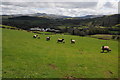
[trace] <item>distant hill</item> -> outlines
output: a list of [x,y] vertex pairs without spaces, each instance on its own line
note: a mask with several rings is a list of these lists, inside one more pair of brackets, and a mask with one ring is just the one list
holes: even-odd
[[[80,17],[76,18],[77,17],[71,17],[61,16],[61,17],[60,19],[60,15],[58,19],[57,16],[50,14],[52,15],[49,15],[50,16],[52,17],[48,17],[48,16],[48,14],[36,13],[38,14],[21,15],[23,16],[13,15],[3,15],[2,18],[2,24],[4,25],[13,26],[18,28],[30,30],[28,29],[36,27],[45,28],[51,28],[60,29],[58,28],[63,29],[67,29],[65,28],[66,26],[69,27],[73,28],[74,27],[83,28],[87,27],[85,28],[89,28],[93,27],[91,28],[100,27],[110,28],[112,27],[120,24],[120,14],[108,15],[103,15],[105,16],[99,15],[88,15],[81,18]],[[67,30],[62,30],[65,31]],[[47,16],[45,16],[46,14]],[[119,27],[118,25],[117,27]]]
[[101,17],[105,15],[87,15],[79,18],[83,19],[94,18]]
[[42,17],[52,19],[62,19],[67,18],[78,19],[82,19],[95,18],[104,16],[106,15],[88,15],[84,16],[80,17],[82,16],[78,17],[73,17],[60,15],[51,14],[41,13],[37,13],[33,14],[23,14],[9,15],[1,15],[5,17],[7,16],[8,17],[16,17],[25,16],[38,17]]
[[64,18],[68,18],[70,16],[65,16],[52,14],[41,13],[38,13],[34,14],[30,14],[27,16],[31,16],[42,17],[55,19]]
[[37,13],[33,14],[21,14],[9,15],[1,15],[5,17],[7,16],[8,17],[12,17],[10,16],[15,17],[25,16],[36,17],[42,17],[47,18],[54,19],[67,18],[71,16],[68,16],[58,15],[52,14],[40,13]]
[[42,19],[46,20],[50,20],[48,18],[40,17],[28,16],[19,16],[15,17],[11,17],[7,19],[19,20],[44,20]]

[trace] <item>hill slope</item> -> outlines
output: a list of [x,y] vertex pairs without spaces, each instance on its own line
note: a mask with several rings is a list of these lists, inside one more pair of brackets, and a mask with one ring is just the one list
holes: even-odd
[[[32,39],[33,33],[28,32],[24,31],[11,30],[3,29],[3,52],[2,56],[3,60],[3,78],[67,78],[71,77],[80,78],[117,78],[118,72],[118,43],[117,41],[105,40],[101,40],[87,37],[83,37],[67,35],[50,35],[48,36],[52,36],[51,41],[46,41],[45,39],[48,35],[40,35],[41,39]],[[107,53],[100,53],[100,47],[103,45],[107,45],[111,47],[112,51],[113,52]],[[65,39],[66,43],[56,43],[56,41],[58,37],[63,38]],[[70,40],[71,38],[76,40],[76,44],[70,44]]]
[[75,26],[80,26],[78,27],[82,26],[80,27],[85,26],[89,27],[92,26],[92,27],[99,26],[110,27],[114,26],[118,24],[120,24],[119,17],[120,19],[120,14],[115,14],[113,15],[108,15],[100,17],[94,18],[89,18],[85,19],[79,18],[73,18],[75,17],[71,18],[66,18],[56,19],[48,18],[44,16],[45,17],[31,16],[20,16],[14,17],[8,16],[10,17],[6,16],[2,16],[2,23],[5,25],[9,25],[24,29],[29,29],[31,27],[37,27],[35,26],[39,27],[46,28],[44,27],[51,28],[49,27],[56,28],[59,26],[70,26],[68,27]]

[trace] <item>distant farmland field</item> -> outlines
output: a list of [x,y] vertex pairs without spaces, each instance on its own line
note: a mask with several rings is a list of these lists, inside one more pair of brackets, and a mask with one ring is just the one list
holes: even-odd
[[[61,34],[51,35],[46,35],[40,34],[40,39],[34,39],[32,36],[35,34],[30,32],[6,29],[2,29],[2,69],[3,69],[2,73],[2,77],[5,78],[66,78],[70,77],[79,78],[118,78],[118,43],[117,41],[109,40],[102,40],[88,37],[84,37],[69,35],[59,35]],[[104,45],[109,45],[112,50],[111,52],[107,53],[101,53],[101,46]],[[63,38],[65,39],[65,43],[58,43],[56,42],[58,38]],[[70,40],[71,39],[75,39],[76,43],[71,45]],[[46,36],[48,36],[52,37],[50,41],[46,41]]]

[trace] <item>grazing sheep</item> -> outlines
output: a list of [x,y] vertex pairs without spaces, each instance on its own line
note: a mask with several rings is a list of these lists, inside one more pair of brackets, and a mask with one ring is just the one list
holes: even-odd
[[57,43],[61,42],[65,43],[64,39],[59,39],[58,38]]
[[74,43],[75,45],[75,40],[71,39],[71,43]]
[[33,38],[37,38],[38,36],[39,35],[34,35]]
[[49,41],[50,39],[50,37],[46,37],[46,40]]
[[112,50],[108,47],[110,46],[103,46],[101,47],[103,52],[106,50],[108,52]]

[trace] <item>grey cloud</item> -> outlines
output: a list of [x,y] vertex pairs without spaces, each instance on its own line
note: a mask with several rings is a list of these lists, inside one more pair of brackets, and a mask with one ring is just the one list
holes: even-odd
[[95,7],[97,4],[97,2],[4,2],[1,4],[6,5],[13,5],[23,7],[35,7],[46,8],[55,7],[68,8],[88,8]]
[[[2,8],[2,12],[0,13],[7,14],[25,14],[40,13],[38,12],[42,13],[55,14],[61,15],[72,16],[81,16],[83,15],[94,14],[92,15],[97,14],[95,15],[99,14],[102,14],[115,13],[115,10],[117,9],[110,8],[111,5],[112,7],[112,4],[107,3],[104,5],[103,5],[102,9],[98,9],[96,8],[97,6],[97,2],[2,2],[2,5],[0,5]],[[107,6],[108,8],[109,6],[109,10],[106,9]]]
[[29,7],[22,7],[15,5],[10,5],[12,4],[7,5],[3,5],[2,3],[1,8],[2,6],[2,12],[0,13],[7,14],[25,14],[34,13],[35,12],[34,9],[30,9]]
[[118,3],[118,12],[120,15],[120,0]]
[[110,2],[106,2],[108,3],[104,4],[105,7],[109,8],[113,8],[113,6]]
[[99,0],[3,0],[3,2],[97,2]]

